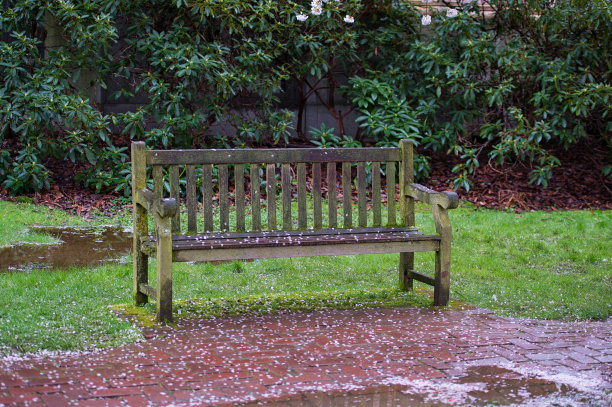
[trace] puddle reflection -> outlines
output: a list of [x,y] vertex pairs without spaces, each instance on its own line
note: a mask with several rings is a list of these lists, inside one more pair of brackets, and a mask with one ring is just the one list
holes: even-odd
[[594,401],[593,394],[585,395],[566,385],[531,377],[526,377],[504,368],[492,366],[469,367],[464,377],[445,380],[407,380],[401,385],[380,386],[376,389],[363,392],[351,392],[344,394],[329,394],[325,392],[308,392],[293,399],[280,402],[261,402],[247,403],[246,406],[293,406],[297,407],[324,406],[334,407],[339,406],[397,407],[412,406],[418,407],[439,406],[488,406],[492,405],[535,406],[568,405],[576,406],[591,405]]
[[29,271],[37,269],[60,269],[72,266],[81,266],[98,265],[104,262],[116,260],[122,256],[130,253],[132,243],[131,238],[131,233],[119,228],[103,227],[105,228],[36,228],[36,231],[50,235],[60,240],[60,244],[49,245],[45,244],[28,244],[4,248],[0,248],[0,272],[15,271]]

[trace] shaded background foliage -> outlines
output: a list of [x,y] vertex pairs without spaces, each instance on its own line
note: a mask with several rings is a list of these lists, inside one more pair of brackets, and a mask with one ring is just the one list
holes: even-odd
[[[48,188],[52,181],[44,161],[53,158],[85,163],[76,180],[93,189],[127,191],[129,179],[128,155],[116,136],[145,140],[150,147],[238,148],[311,143],[318,146],[395,145],[400,138],[413,138],[422,154],[442,151],[462,157],[455,169],[455,188],[471,188],[470,174],[484,161],[505,162],[518,159],[532,164],[531,182],[546,186],[558,159],[549,151],[558,146],[567,147],[593,137],[611,147],[610,94],[612,11],[609,1],[578,1],[514,0],[485,2],[495,12],[485,18],[479,2],[445,2],[460,12],[453,18],[446,10],[416,9],[409,1],[325,1],[321,15],[311,15],[308,1],[168,0],[116,0],[70,1],[6,0],[0,16],[0,144],[0,183],[13,194]],[[137,109],[123,113],[104,113],[90,92],[92,82],[105,89],[110,80],[124,84],[116,96],[143,95],[145,102]],[[313,97],[328,111],[331,120],[317,128],[306,128],[305,105]],[[61,44],[52,48],[43,46],[52,21],[60,28]],[[426,177],[429,171],[427,156],[418,157],[417,176]],[[433,14],[432,25],[421,26],[422,13]],[[297,94],[296,106],[288,105],[286,94]],[[302,23],[295,18],[300,12],[310,17]],[[354,24],[344,21],[346,15],[355,16]]]

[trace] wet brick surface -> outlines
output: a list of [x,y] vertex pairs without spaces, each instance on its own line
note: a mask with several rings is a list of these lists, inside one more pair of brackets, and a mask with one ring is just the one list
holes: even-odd
[[257,403],[276,405],[382,405],[381,401],[417,405],[436,405],[521,404],[546,397],[571,397],[572,404],[612,405],[612,322],[565,322],[502,318],[483,310],[438,310],[419,308],[388,309],[334,310],[320,312],[184,321],[162,335],[136,344],[101,351],[0,359],[0,405],[85,406],[231,405]]

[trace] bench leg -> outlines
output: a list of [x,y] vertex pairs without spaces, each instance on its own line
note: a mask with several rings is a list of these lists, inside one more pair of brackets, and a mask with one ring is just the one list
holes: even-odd
[[451,254],[451,247],[450,242],[441,241],[440,250],[435,253],[435,273],[434,280],[435,278],[434,293],[434,306],[447,306],[449,299],[450,276]]
[[148,301],[148,296],[141,292],[139,289],[140,284],[148,284],[148,256],[141,252],[140,237],[147,234],[146,215],[146,211],[139,205],[134,205],[134,222],[133,245],[133,291],[134,301],[136,306],[145,305]]
[[158,218],[157,223],[157,250],[156,254],[157,260],[157,317],[158,322],[172,322],[172,237],[170,227],[170,217],[166,218]]
[[414,269],[414,253],[410,252],[403,252],[399,254],[399,289],[402,291],[413,291],[413,278],[411,278],[411,274]]

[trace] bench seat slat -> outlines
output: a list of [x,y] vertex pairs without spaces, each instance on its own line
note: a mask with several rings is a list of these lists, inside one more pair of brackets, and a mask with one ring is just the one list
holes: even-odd
[[407,232],[418,233],[418,230],[413,227],[401,227],[364,228],[331,229],[313,230],[315,229],[284,231],[286,230],[263,231],[216,233],[210,233],[191,235],[193,234],[181,234],[173,235],[173,240],[191,240],[195,238],[200,240],[211,239],[236,238],[252,237],[253,238],[265,238],[283,236],[305,236],[310,235],[314,236],[325,235],[333,235],[373,233],[402,232]]
[[266,164],[307,162],[311,163],[318,162],[325,163],[329,162],[390,161],[399,161],[400,155],[397,148],[331,148],[327,149],[309,148],[297,148],[295,149],[256,149],[222,150],[213,149],[205,150],[150,150],[146,152],[146,165],[152,165],[219,164],[235,164],[262,163]]
[[[198,240],[195,234],[193,239],[173,240],[173,251],[196,250],[214,250],[280,247],[285,247],[293,249],[297,246],[321,246],[347,244],[357,245],[368,243],[386,243],[416,241],[432,241],[439,242],[440,238],[438,235],[425,235],[414,232],[390,232],[384,233],[339,234],[333,235],[280,236],[270,237],[235,238],[207,239]],[[154,252],[156,242],[152,239],[143,241],[143,246],[150,252]]]

